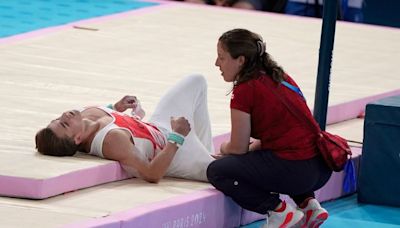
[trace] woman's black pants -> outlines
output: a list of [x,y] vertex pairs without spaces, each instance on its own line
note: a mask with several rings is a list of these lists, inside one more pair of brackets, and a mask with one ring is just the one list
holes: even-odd
[[207,173],[208,179],[213,186],[231,198],[243,208],[263,214],[275,209],[281,201],[278,194],[287,194],[299,205],[306,199],[310,197],[314,197],[314,192],[323,186],[329,179],[332,173],[320,156],[315,157],[308,160],[287,160],[277,157],[273,152],[267,151],[255,151],[240,155],[229,155],[214,161],[208,166]]

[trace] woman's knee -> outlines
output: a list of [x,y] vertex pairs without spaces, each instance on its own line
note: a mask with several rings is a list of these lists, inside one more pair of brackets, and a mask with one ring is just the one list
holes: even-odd
[[229,173],[229,169],[227,170],[225,166],[225,162],[221,159],[211,162],[207,169],[206,175],[209,182],[211,184],[217,189],[221,191],[226,192],[227,189],[230,189],[226,186],[228,186],[227,182],[231,183],[231,181],[228,181],[232,178]]
[[219,169],[218,166],[218,160],[215,160],[209,164],[207,168],[206,173],[208,179],[212,184],[212,182],[216,176],[218,176]]
[[225,157],[220,159],[212,161],[207,168],[207,177],[210,182],[211,183],[217,180],[229,178],[235,176],[236,176],[235,171],[235,163],[233,158],[231,157]]
[[206,175],[207,173],[207,177],[210,183],[215,184],[222,178],[225,179],[225,178],[230,175],[226,172],[229,172],[230,169],[226,167],[226,162],[222,160],[225,160],[223,159],[217,159],[219,160],[215,160],[208,165]]

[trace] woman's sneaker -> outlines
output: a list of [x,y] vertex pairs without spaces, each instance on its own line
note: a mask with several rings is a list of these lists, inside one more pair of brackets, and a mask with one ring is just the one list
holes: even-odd
[[328,217],[329,216],[327,211],[323,208],[321,206],[317,200],[315,199],[310,199],[307,204],[308,205],[304,208],[299,208],[304,214],[305,215],[303,219],[301,227],[304,228],[318,228]]
[[288,228],[293,227],[297,225],[301,222],[304,215],[302,211],[298,210],[285,202],[286,201],[282,201],[282,205],[283,203],[285,205],[285,209],[281,212],[277,212],[273,211],[269,212],[267,217],[266,222],[263,226],[263,228]]

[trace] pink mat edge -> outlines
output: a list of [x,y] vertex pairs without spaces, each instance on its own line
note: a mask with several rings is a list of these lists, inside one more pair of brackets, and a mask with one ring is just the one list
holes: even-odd
[[[213,211],[204,211],[207,222],[215,222],[219,219],[221,224],[221,219],[230,220],[230,227],[236,227],[240,225],[240,217],[242,209],[227,198],[220,192],[211,187],[206,189],[194,191],[194,192],[164,200],[159,202],[155,202],[112,214],[109,216],[101,218],[94,218],[77,222],[63,226],[66,228],[89,227],[117,227],[114,225],[119,224],[123,227],[127,226],[132,228],[132,223],[144,218],[143,216],[152,216],[162,220],[162,219],[172,215],[170,213],[166,214],[165,212],[171,208],[174,208],[174,215],[193,213],[193,211],[198,211],[199,208],[213,210],[207,207],[215,207],[204,202],[205,199],[209,201],[222,200],[222,205],[218,206],[226,209],[227,203],[231,214],[229,215],[225,215],[223,219]],[[162,224],[157,224],[157,227],[174,227],[174,221],[179,221],[180,218],[171,221],[155,222],[158,223],[164,223]],[[148,221],[147,217],[144,222]],[[210,224],[206,227],[210,228]]]
[[329,107],[327,117],[327,123],[330,124],[341,122],[347,120],[353,119],[365,112],[365,108],[368,103],[378,100],[382,98],[398,95],[400,95],[400,89],[394,90],[366,97],[334,105]]
[[58,195],[101,184],[130,178],[122,169],[118,162],[111,162],[109,163],[79,170],[53,177],[45,179],[28,178],[24,177],[19,177],[0,175],[0,183],[9,183],[0,185],[0,195],[14,197],[36,199],[43,199]]

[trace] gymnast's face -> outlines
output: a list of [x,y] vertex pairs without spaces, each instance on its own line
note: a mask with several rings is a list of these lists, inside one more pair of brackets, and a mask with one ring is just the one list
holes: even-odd
[[65,111],[58,119],[52,120],[48,126],[55,134],[57,137],[64,138],[70,138],[74,139],[75,143],[79,144],[81,142],[76,142],[78,141],[83,129],[83,124],[82,117],[79,111],[75,110]]
[[231,54],[227,51],[225,49],[222,43],[218,41],[217,48],[217,58],[215,64],[220,69],[221,73],[221,74],[226,82],[231,82],[235,81],[236,77],[241,69],[243,65],[244,61],[244,56],[240,56],[237,58],[232,58]]

